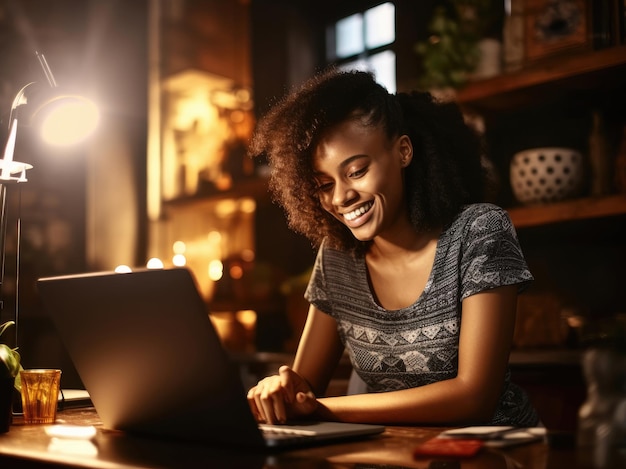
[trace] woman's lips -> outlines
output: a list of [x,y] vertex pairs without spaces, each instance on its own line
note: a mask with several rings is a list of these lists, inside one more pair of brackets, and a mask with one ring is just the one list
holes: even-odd
[[351,211],[343,214],[342,215],[347,222],[353,222],[363,215],[367,213],[373,207],[373,202],[369,202]]

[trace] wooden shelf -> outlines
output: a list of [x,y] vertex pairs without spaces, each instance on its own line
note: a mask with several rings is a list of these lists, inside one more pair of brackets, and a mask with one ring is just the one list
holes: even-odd
[[[457,99],[461,106],[486,115],[492,115],[498,118],[505,112],[515,112],[527,107],[542,104],[549,100],[564,97],[573,92],[584,91],[626,103],[626,44],[599,50],[572,53],[529,65],[517,72],[507,73],[492,78],[471,83],[457,92]],[[508,210],[515,227],[521,228],[579,220],[626,215],[626,193],[604,197],[590,197],[543,205],[520,207],[513,207]]]
[[220,300],[212,301],[208,303],[209,312],[233,312],[243,310],[254,310],[258,313],[273,312],[283,311],[285,308],[284,301],[279,298],[277,298],[263,300],[247,299]]
[[559,367],[564,366],[575,366],[579,367],[581,363],[582,351],[577,349],[556,348],[552,349],[515,349],[510,352],[509,365],[513,367],[540,367],[555,366]]
[[599,82],[605,90],[623,86],[626,81],[626,46],[616,46],[610,48],[560,56],[551,60],[535,64],[531,64],[517,72],[505,73],[496,77],[471,83],[457,92],[457,100],[461,104],[481,112],[493,112],[517,108],[543,100],[552,93],[561,95],[570,90],[590,89],[597,88]]
[[626,215],[626,194],[618,194],[604,197],[593,197],[577,199],[545,205],[509,208],[508,212],[516,228],[529,227],[562,222],[613,216]]
[[204,193],[199,193],[198,195],[178,198],[164,201],[163,204],[166,207],[178,207],[193,208],[217,200],[250,197],[254,199],[259,203],[270,203],[270,195],[267,180],[262,178],[252,178],[242,181],[236,182],[231,189],[222,191],[216,190]]

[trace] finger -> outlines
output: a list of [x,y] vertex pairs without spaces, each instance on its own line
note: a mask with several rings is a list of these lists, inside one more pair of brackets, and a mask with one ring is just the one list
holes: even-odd
[[294,393],[295,395],[294,385],[293,372],[290,367],[284,365],[279,368],[279,375],[281,384],[285,391],[285,396],[284,398],[287,403],[290,403],[294,402]]
[[270,424],[275,424],[275,419],[273,413],[273,405],[270,400],[266,398],[265,399],[261,398],[260,404],[262,409],[263,417],[263,422]]
[[255,419],[256,420],[260,422],[264,420],[262,416],[258,409],[255,397],[255,392],[256,388],[252,388],[248,391],[247,395],[247,399],[251,412]]
[[298,392],[296,395],[296,399],[298,403],[303,403],[312,398],[313,397],[312,393],[310,393]]
[[272,378],[268,377],[259,382],[254,389],[254,396],[253,396],[255,405],[259,418],[259,422],[265,422],[270,423],[271,413],[268,417],[264,403],[264,399],[266,399],[269,392],[268,387],[272,380]]
[[298,392],[296,396],[296,400],[298,404],[307,404],[307,407],[310,407],[310,405],[315,405],[317,399],[313,392],[308,391],[310,392]]
[[281,423],[285,423],[287,420],[287,411],[286,404],[289,400],[290,392],[285,389],[281,380],[280,382],[276,382],[271,394],[273,407],[273,413],[275,417],[277,422]]
[[273,408],[274,414],[278,423],[285,423],[287,420],[287,412],[285,404],[284,396],[281,392],[281,395],[274,396],[273,403],[274,404]]
[[[284,415],[284,408],[282,386],[279,380],[273,380],[267,383],[261,391],[259,402],[262,407],[265,421],[270,424],[277,423],[279,420],[277,414],[277,412]],[[281,405],[283,410],[281,412]]]
[[313,392],[297,392],[296,399],[298,411],[302,413],[302,415],[310,415],[316,411],[317,407],[317,399]]
[[261,398],[261,390],[257,387],[254,392],[253,397],[254,406],[256,410],[258,421],[263,422],[267,422],[267,417],[265,413]]

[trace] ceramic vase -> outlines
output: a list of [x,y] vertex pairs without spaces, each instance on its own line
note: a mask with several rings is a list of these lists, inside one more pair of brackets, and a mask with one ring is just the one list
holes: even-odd
[[567,148],[548,147],[529,149],[516,153],[511,161],[510,172],[510,180],[513,193],[517,200],[523,204],[539,204],[555,202],[578,196],[583,188],[584,174],[583,157],[581,153],[573,149]]
[[475,70],[471,75],[472,80],[478,80],[490,78],[499,75],[502,70],[502,43],[496,39],[488,38],[484,38],[479,41],[478,46],[480,53],[480,60]]

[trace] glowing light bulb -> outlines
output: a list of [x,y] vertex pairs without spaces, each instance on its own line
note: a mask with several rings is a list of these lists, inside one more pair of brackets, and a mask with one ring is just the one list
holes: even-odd
[[82,141],[93,133],[99,122],[100,117],[98,109],[94,103],[82,97],[71,97],[63,96],[56,99],[45,105],[45,115],[42,119],[41,128],[41,135],[44,141],[50,145],[59,146],[73,145]]

